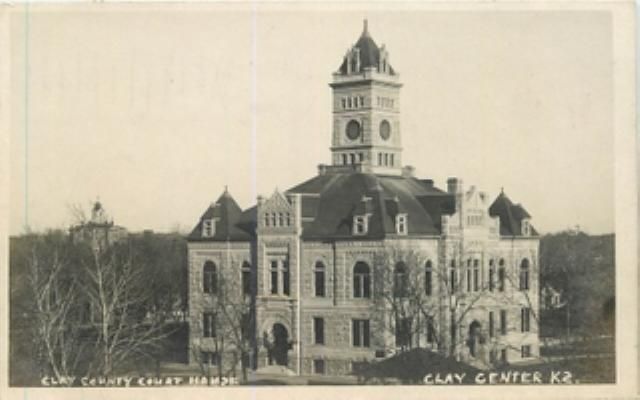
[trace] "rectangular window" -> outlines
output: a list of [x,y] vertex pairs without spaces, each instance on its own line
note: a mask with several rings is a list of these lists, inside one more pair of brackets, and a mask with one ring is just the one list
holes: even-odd
[[245,340],[249,341],[251,338],[251,317],[250,313],[242,313],[241,316],[240,329],[241,327],[241,337]]
[[527,358],[531,357],[531,346],[529,345],[522,345],[521,348],[521,358]]
[[316,359],[314,360],[313,361],[313,365],[314,373],[320,375],[324,375],[325,373],[325,360],[321,359]]
[[216,337],[216,332],[215,319],[214,314],[209,312],[205,312],[204,314],[203,312],[203,337],[207,338]]
[[276,260],[272,260],[271,263],[271,294],[278,294],[278,263]]
[[501,335],[506,335],[507,333],[507,314],[506,310],[500,310],[500,331]]
[[494,267],[492,266],[490,266],[489,273],[489,291],[491,291],[491,293],[494,289],[495,271]]
[[383,165],[383,155],[382,153],[378,153],[378,165]]
[[314,344],[325,344],[324,337],[324,318],[314,317],[313,320]]
[[396,230],[397,234],[403,235],[407,234],[407,215],[405,214],[400,214],[396,216]]
[[451,293],[455,293],[457,285],[456,284],[457,275],[455,269],[452,268],[450,271],[450,278],[449,276],[450,284],[450,289]]
[[507,357],[507,349],[501,349],[501,362],[505,364],[508,362]]
[[475,258],[474,262],[473,279],[473,283],[474,291],[479,291],[480,282],[480,278],[479,273],[480,275],[479,264],[479,260]]
[[530,330],[530,308],[522,308],[521,311],[521,332],[529,332]]
[[205,219],[207,220],[203,220],[203,228],[202,235],[205,237],[210,237],[214,235],[214,224],[212,219]]
[[432,278],[432,273],[433,273],[431,268],[427,268],[425,272],[425,293],[427,296],[431,296],[433,291]]
[[467,269],[466,274],[467,292],[471,292],[472,290],[472,271],[471,269]]
[[342,103],[342,108],[345,109],[346,109],[346,99],[344,98],[341,99]]
[[251,273],[250,269],[243,269],[242,272],[242,280],[243,294],[247,295],[251,295]]
[[286,296],[290,295],[290,273],[289,268],[288,261],[284,260],[282,264],[283,288],[283,292]]
[[489,337],[494,337],[495,334],[494,329],[494,315],[493,311],[490,311],[489,314]]
[[505,290],[505,271],[504,267],[500,267],[498,271],[498,289],[501,293],[502,292]]
[[354,224],[353,233],[357,235],[361,235],[366,234],[367,228],[367,220],[366,216],[355,216],[354,219]]
[[319,269],[318,266],[315,272],[314,271],[315,283],[315,296],[318,297],[325,297],[325,273],[324,269]]
[[370,347],[370,341],[369,320],[365,320],[354,319],[352,322],[352,331],[353,347]]
[[400,318],[396,320],[395,333],[396,346],[400,346],[402,347],[411,345],[411,320],[408,318]]
[[427,342],[431,344],[436,342],[436,335],[434,321],[434,317],[432,316],[428,316],[427,319]]
[[493,349],[491,349],[489,355],[489,360],[492,364],[496,362],[497,360],[497,350]]

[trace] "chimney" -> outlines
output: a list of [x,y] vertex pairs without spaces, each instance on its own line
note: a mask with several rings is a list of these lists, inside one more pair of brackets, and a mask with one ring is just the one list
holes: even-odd
[[327,172],[327,165],[323,164],[318,164],[318,175],[325,175]]
[[413,166],[407,165],[402,168],[402,177],[407,178],[409,178],[414,177],[415,169]]
[[447,188],[448,193],[453,194],[462,193],[463,189],[463,184],[462,180],[455,177],[449,177],[447,181]]
[[434,187],[434,183],[433,179],[425,179],[421,180],[425,186],[429,188],[433,188]]

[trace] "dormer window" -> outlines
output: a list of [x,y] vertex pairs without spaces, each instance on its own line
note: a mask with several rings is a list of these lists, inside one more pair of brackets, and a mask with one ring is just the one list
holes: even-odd
[[407,223],[408,222],[406,214],[398,214],[396,217],[396,233],[400,235],[406,235],[408,230]]
[[368,220],[367,215],[361,215],[357,216],[354,216],[353,227],[353,234],[356,235],[364,235],[367,233],[368,227]]
[[522,235],[525,236],[530,236],[531,232],[531,228],[528,220],[526,219],[524,220],[522,220]]
[[213,219],[205,219],[204,221],[203,219],[202,230],[202,236],[205,237],[210,237],[214,236],[215,232],[215,220]]

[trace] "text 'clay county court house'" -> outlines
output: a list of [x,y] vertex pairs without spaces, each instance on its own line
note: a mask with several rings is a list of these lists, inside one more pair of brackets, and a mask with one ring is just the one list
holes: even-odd
[[348,374],[361,361],[383,358],[413,347],[427,348],[483,368],[498,363],[515,363],[538,356],[538,258],[539,238],[524,207],[513,203],[503,191],[491,202],[487,194],[472,186],[465,188],[460,179],[448,178],[446,190],[437,189],[432,180],[415,177],[413,168],[402,165],[399,73],[391,66],[388,50],[374,42],[365,26],[356,44],[347,52],[330,85],[333,95],[332,165],[319,165],[318,175],[284,192],[275,191],[270,197],[258,197],[256,206],[242,210],[226,190],[203,214],[188,239],[190,334],[190,362],[225,365],[242,361],[254,369],[273,364],[286,366],[297,374]]

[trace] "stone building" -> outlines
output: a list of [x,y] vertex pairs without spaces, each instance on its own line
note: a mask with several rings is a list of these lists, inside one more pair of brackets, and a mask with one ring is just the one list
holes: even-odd
[[[444,189],[437,188],[432,180],[415,177],[413,168],[402,165],[399,74],[391,65],[388,51],[373,41],[366,24],[357,43],[345,55],[330,84],[333,94],[332,165],[319,165],[317,175],[285,191],[256,199],[258,204],[243,211],[227,190],[204,212],[188,239],[191,362],[226,363],[228,351],[257,369],[270,364],[281,364],[299,374],[349,374],[359,362],[387,357],[409,347],[424,347],[484,368],[497,363],[515,363],[538,356],[538,255],[539,237],[526,210],[502,192],[494,200],[473,186],[465,188],[461,179],[449,178]],[[220,336],[232,334],[219,311],[219,292],[231,292],[244,305],[242,333],[248,342],[219,347]]]
[[81,242],[88,242],[94,247],[100,247],[105,248],[112,244],[123,240],[128,237],[128,233],[125,228],[114,224],[113,220],[107,213],[100,201],[96,201],[91,210],[91,216],[87,221],[82,221],[78,224],[73,226],[69,229],[71,239],[74,243]]

